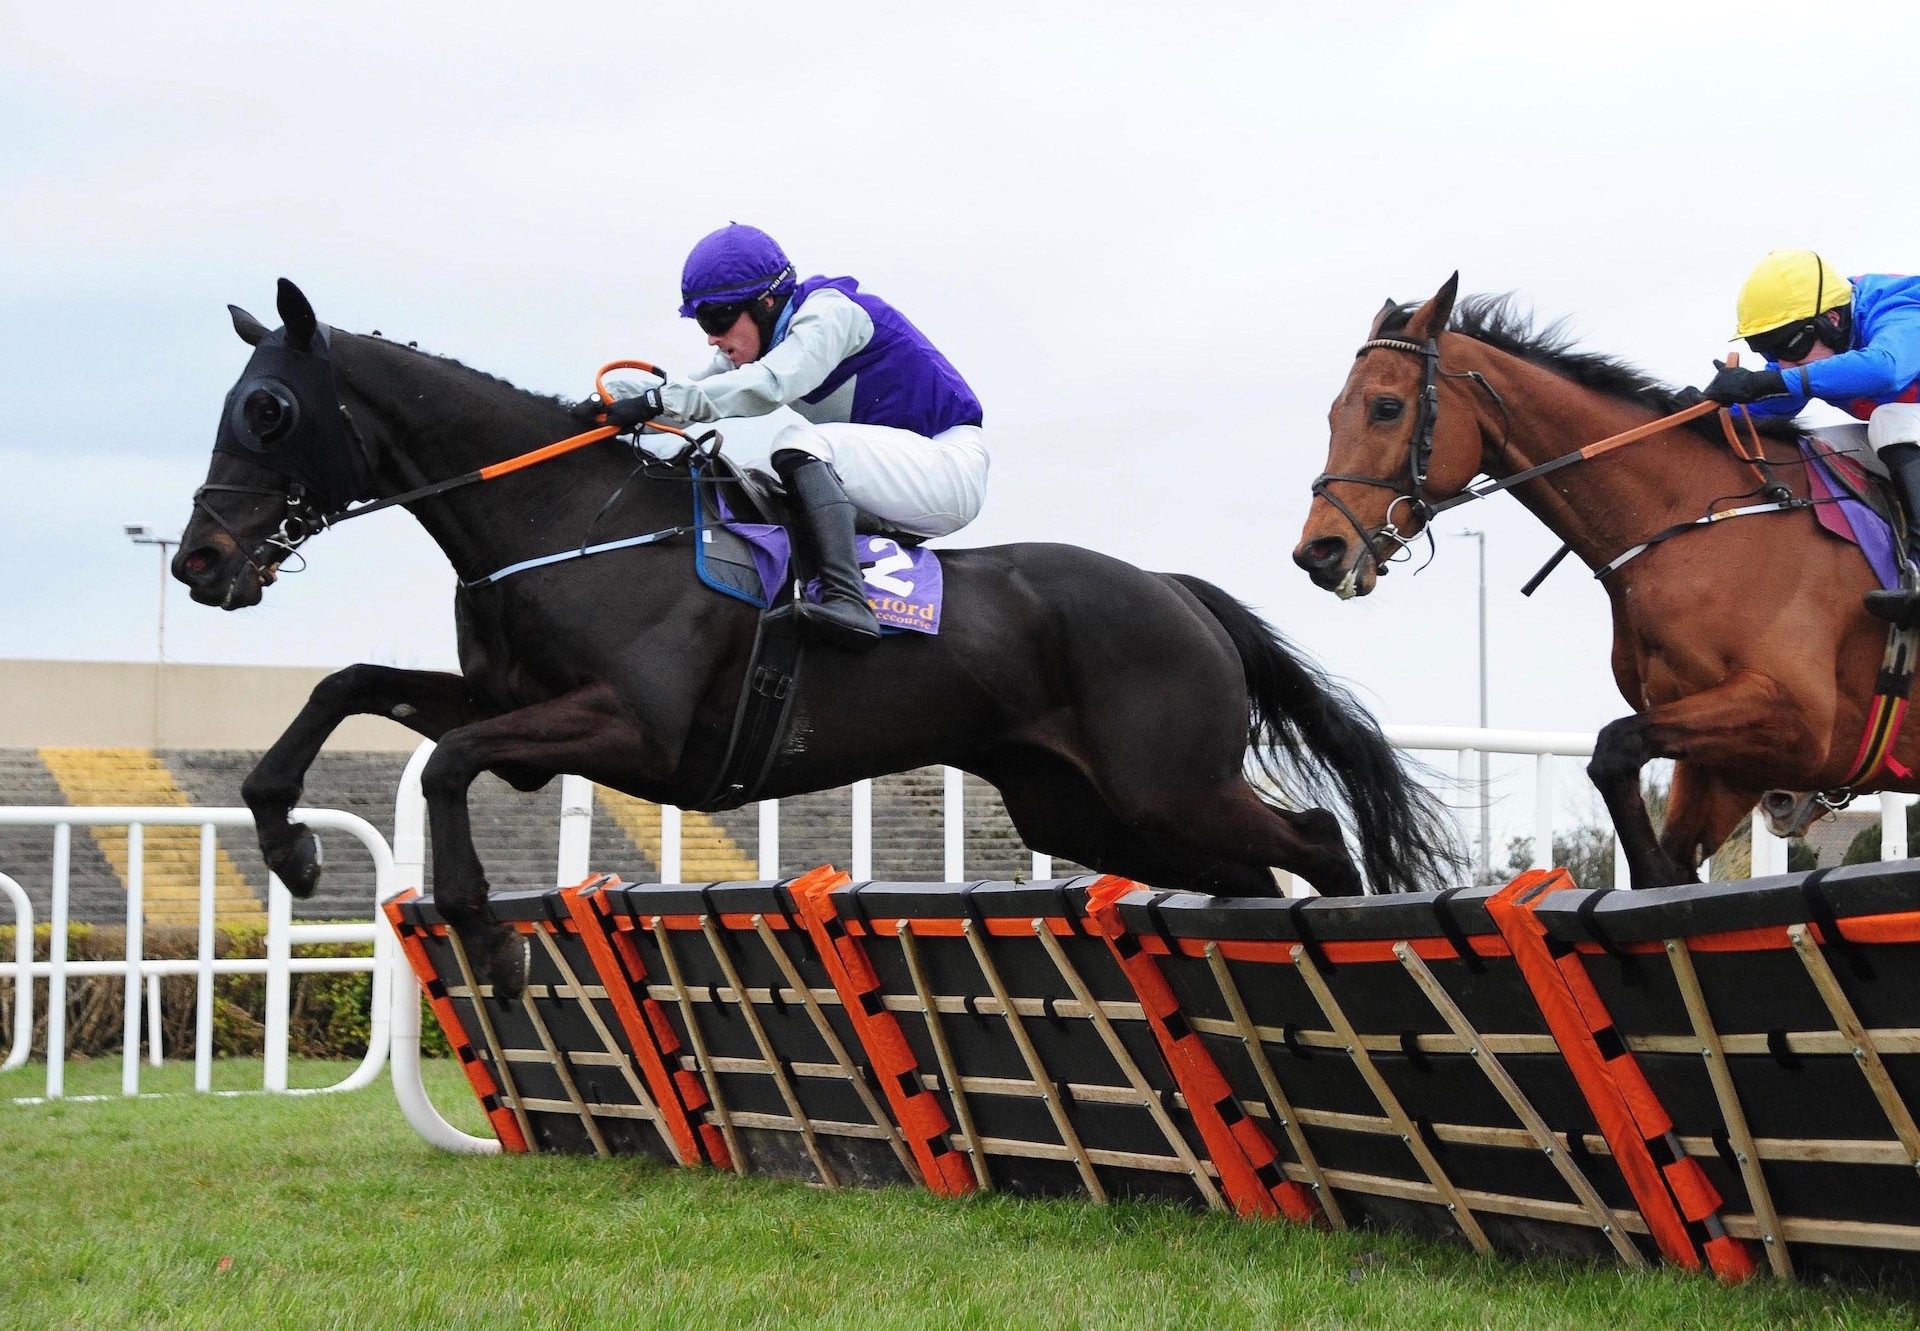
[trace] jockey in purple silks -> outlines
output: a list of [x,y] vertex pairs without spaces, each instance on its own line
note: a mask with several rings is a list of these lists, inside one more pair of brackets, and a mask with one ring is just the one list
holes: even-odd
[[731,224],[698,241],[683,268],[681,316],[695,318],[717,355],[704,372],[611,404],[607,419],[629,426],[661,413],[696,422],[767,414],[785,405],[803,417],[773,438],[770,460],[791,500],[803,576],[819,576],[823,603],[802,608],[813,635],[845,647],[867,647],[880,635],[855,552],[856,516],[891,531],[922,537],[944,536],[968,524],[981,509],[989,467],[979,402],[957,370],[902,314],[846,277],[796,279],[796,270],[774,238],[751,226]]

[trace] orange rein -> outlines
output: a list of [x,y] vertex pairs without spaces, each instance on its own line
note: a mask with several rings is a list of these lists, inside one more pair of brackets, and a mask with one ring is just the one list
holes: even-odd
[[[545,462],[620,433],[615,427],[601,426],[555,442],[506,460],[479,469],[477,475],[482,480],[491,480]],[[604,381],[611,370],[634,369],[666,380],[669,376],[653,364],[638,359],[623,359],[608,362],[597,371],[595,377],[595,393],[603,403],[612,400]],[[655,420],[647,423],[648,429],[686,438],[685,431]]]

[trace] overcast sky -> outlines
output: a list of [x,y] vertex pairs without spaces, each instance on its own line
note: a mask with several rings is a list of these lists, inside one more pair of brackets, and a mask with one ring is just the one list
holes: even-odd
[[[1515,290],[1599,348],[1694,383],[1725,348],[1738,283],[1768,248],[1813,245],[1848,273],[1920,265],[1920,99],[1896,58],[1920,37],[1916,7],[1465,4],[765,4],[52,6],[0,0],[0,614],[0,656],[142,660],[153,654],[157,553],[124,540],[126,521],[179,530],[207,460],[220,402],[246,359],[222,306],[271,315],[274,278],[293,276],[330,324],[386,333],[545,391],[580,396],[600,361],[630,355],[691,368],[706,356],[695,326],[674,316],[679,265],[694,239],[733,218],[780,237],[803,273],[854,274],[929,332],[983,398],[994,466],[986,512],[949,545],[1054,538],[1214,579],[1254,604],[1397,723],[1472,723],[1476,707],[1472,543],[1442,539],[1436,564],[1349,604],[1316,589],[1288,561],[1326,445],[1325,412],[1381,299],[1427,296],[1457,267],[1467,291]],[[398,511],[324,536],[258,610],[226,615],[169,593],[168,656],[198,662],[452,664],[449,567]],[[1529,602],[1516,589],[1557,543],[1510,499],[1450,513],[1442,526],[1489,532],[1493,721],[1502,726],[1590,729],[1625,711],[1607,675],[1607,602],[1583,572],[1567,566]]]

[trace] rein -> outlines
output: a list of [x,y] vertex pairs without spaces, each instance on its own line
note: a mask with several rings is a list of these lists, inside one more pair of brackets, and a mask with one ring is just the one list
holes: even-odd
[[[240,547],[244,542],[203,497],[210,493],[233,493],[283,499],[287,509],[277,530],[246,554],[248,564],[264,582],[271,582],[281,563],[316,534],[350,520],[496,479],[545,463],[623,433],[618,427],[604,424],[495,463],[377,500],[329,512],[315,503],[301,483],[293,480],[284,491],[268,487],[213,483],[203,485],[194,493],[194,507],[205,514]],[[693,456],[714,457],[723,441],[718,431],[684,429],[655,420],[643,423],[634,433],[655,432],[680,437],[686,444],[672,461],[677,462]],[[648,543],[687,533],[692,528],[676,528],[644,537],[571,551],[514,566],[470,584],[481,586],[524,568],[612,548]],[[595,393],[603,403],[611,400],[604,379],[610,371],[633,369],[665,379],[670,376],[651,363],[638,360],[616,360],[603,365],[595,374]],[[365,455],[367,447],[344,404],[338,404],[356,444]],[[263,566],[258,558],[272,549],[281,553]]]
[[[1500,451],[1506,452],[1511,433],[1511,416],[1503,399],[1479,371],[1449,372],[1440,368],[1437,337],[1419,343],[1404,339],[1378,338],[1365,341],[1356,353],[1356,359],[1377,348],[1421,356],[1423,369],[1416,420],[1404,468],[1393,477],[1324,472],[1313,481],[1310,492],[1326,501],[1352,525],[1377,568],[1382,568],[1416,539],[1403,536],[1394,520],[1395,509],[1403,502],[1428,531],[1433,518],[1456,507],[1506,491],[1581,462],[1588,461],[1720,410],[1730,450],[1754,471],[1772,502],[1722,511],[1666,529],[1605,565],[1594,576],[1604,577],[1647,548],[1702,525],[1729,518],[1810,506],[1814,501],[1788,499],[1765,472],[1767,462],[1756,438],[1752,456],[1741,446],[1733,426],[1731,411],[1708,399],[1661,418],[1611,435],[1574,451],[1500,479],[1490,478],[1447,498],[1431,499],[1425,493],[1437,420],[1439,377],[1468,379],[1480,386],[1500,409],[1503,423]],[[1382,524],[1370,532],[1353,511],[1327,488],[1341,481],[1397,491]],[[1522,589],[1529,596],[1572,549],[1565,544]],[[1396,546],[1395,553],[1382,557],[1376,548],[1383,538]]]

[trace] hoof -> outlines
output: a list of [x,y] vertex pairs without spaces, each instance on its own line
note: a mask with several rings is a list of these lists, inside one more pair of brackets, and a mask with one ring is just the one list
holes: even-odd
[[295,898],[303,900],[312,897],[322,877],[324,866],[320,842],[305,824],[293,824],[291,842],[266,856],[268,867],[277,875]]
[[486,932],[482,954],[475,959],[480,972],[477,978],[483,983],[491,983],[494,998],[503,1005],[518,1001],[525,989],[528,976],[530,947],[527,940],[510,928],[496,926]]

